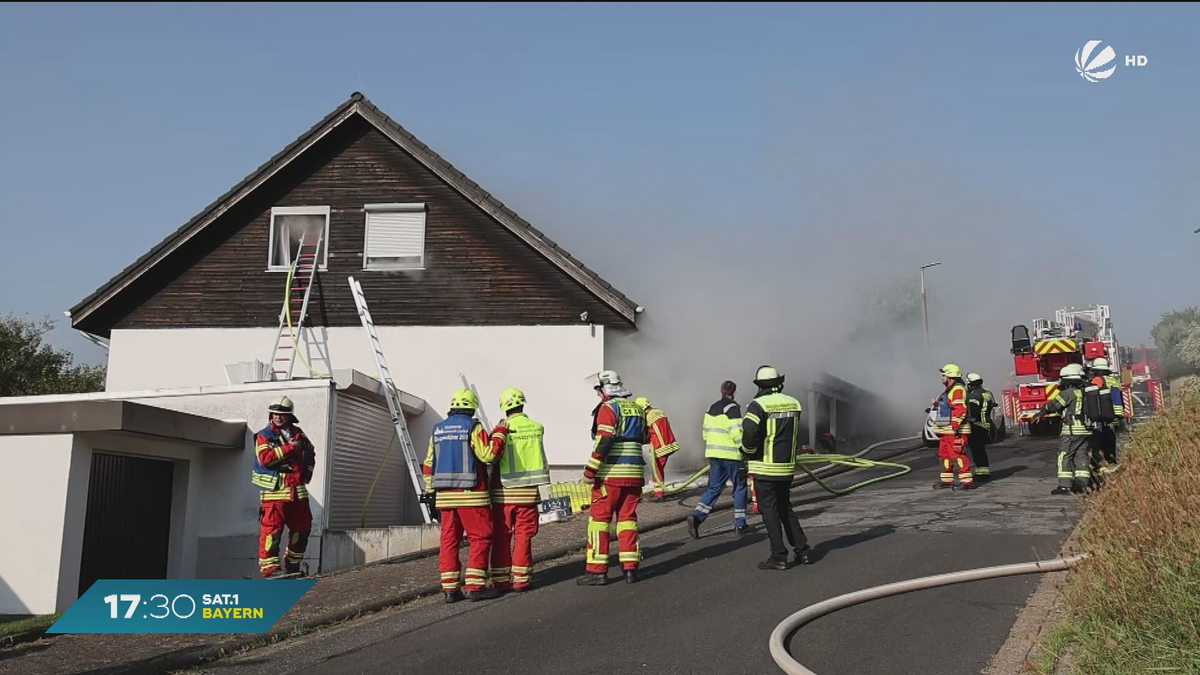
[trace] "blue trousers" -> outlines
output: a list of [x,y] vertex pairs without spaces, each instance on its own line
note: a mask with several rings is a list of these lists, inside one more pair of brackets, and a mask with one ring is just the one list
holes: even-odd
[[746,506],[749,498],[748,493],[746,474],[740,470],[740,462],[734,460],[710,458],[709,485],[696,508],[694,514],[699,521],[703,522],[711,512],[713,506],[724,490],[727,481],[733,480],[734,518],[735,527],[741,527],[746,525]]

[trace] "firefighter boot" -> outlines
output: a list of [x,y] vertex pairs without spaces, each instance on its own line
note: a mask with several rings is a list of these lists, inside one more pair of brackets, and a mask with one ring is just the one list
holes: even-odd
[[1071,493],[1070,489],[1062,486],[1058,486],[1051,491],[1050,495],[1066,495]]
[[466,592],[465,595],[466,599],[473,602],[483,600],[487,600],[499,598],[502,594],[500,590],[493,587],[488,587],[478,591]]
[[444,602],[448,604],[460,601],[464,599],[463,593],[459,590],[454,590],[456,591],[444,593]]
[[607,574],[593,573],[585,573],[584,575],[576,579],[576,584],[582,586],[602,586],[607,584]]
[[637,582],[637,574],[635,570],[625,570],[624,574],[625,580],[627,584],[632,584]]

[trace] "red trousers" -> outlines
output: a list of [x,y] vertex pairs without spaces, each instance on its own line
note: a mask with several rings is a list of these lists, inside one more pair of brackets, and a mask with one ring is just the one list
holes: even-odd
[[620,565],[626,570],[637,570],[641,557],[637,526],[637,509],[642,491],[642,486],[617,487],[598,482],[593,486],[588,529],[588,539],[585,570],[589,573],[607,574],[610,536],[609,525],[615,513],[617,520],[617,533]]
[[312,517],[307,499],[293,501],[265,501],[260,504],[260,525],[259,558],[261,574],[265,577],[276,571],[280,566],[279,550],[285,524],[289,531],[289,539],[285,554],[287,571],[297,570],[304,556],[311,528]]
[[493,533],[489,574],[495,588],[502,590],[523,590],[530,588],[533,564],[532,539],[539,531],[539,515],[537,504],[495,504],[491,506]]
[[665,476],[664,472],[669,456],[668,456],[654,457],[651,464],[653,472],[654,492],[657,497],[664,497]]
[[[441,527],[439,562],[441,585],[444,592],[453,592],[460,589],[460,585],[468,592],[482,591],[486,585],[493,529],[490,506],[439,508]],[[464,581],[460,584],[461,564],[458,550],[465,531],[469,544],[468,561]]]
[[968,485],[974,483],[970,465],[970,460],[964,449],[967,440],[965,436],[956,437],[952,434],[941,435],[939,441],[939,457],[942,461],[942,469],[940,477],[942,485],[953,485],[956,471],[961,485]]

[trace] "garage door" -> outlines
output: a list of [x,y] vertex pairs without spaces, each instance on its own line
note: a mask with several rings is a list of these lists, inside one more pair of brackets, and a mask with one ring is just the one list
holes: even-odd
[[167,575],[174,463],[169,461],[99,452],[93,452],[86,508],[79,586],[81,596],[99,579],[164,579]]

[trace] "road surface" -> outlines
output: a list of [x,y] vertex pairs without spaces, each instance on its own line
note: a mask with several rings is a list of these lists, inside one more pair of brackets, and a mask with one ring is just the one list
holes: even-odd
[[[990,448],[994,480],[974,491],[934,491],[938,470],[936,451],[923,450],[892,460],[910,464],[914,473],[836,499],[812,485],[793,490],[795,509],[815,549],[817,563],[784,571],[759,571],[755,565],[770,552],[758,517],[751,520],[756,530],[740,540],[730,532],[730,512],[715,513],[704,526],[700,541],[690,540],[683,524],[644,535],[641,583],[578,588],[572,581],[582,570],[582,560],[537,572],[538,590],[492,601],[446,605],[433,598],[190,671],[224,675],[345,673],[434,673],[553,675],[603,673],[712,674],[780,672],[768,653],[768,636],[778,622],[802,607],[842,593],[919,576],[1055,557],[1078,517],[1079,499],[1049,495],[1055,483],[1054,440],[1014,438]],[[1040,579],[1027,575],[914,592],[842,610],[801,628],[789,642],[794,657],[816,673],[960,675],[979,672],[1004,642],[1015,618]],[[833,479],[832,484],[845,485],[873,474],[855,473]]]

